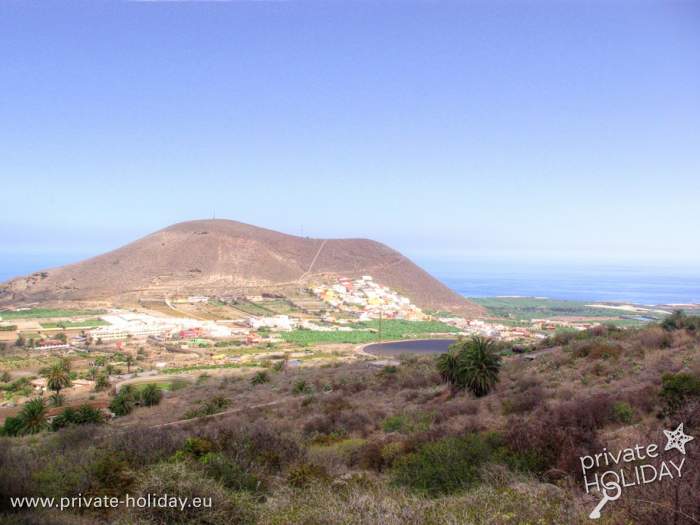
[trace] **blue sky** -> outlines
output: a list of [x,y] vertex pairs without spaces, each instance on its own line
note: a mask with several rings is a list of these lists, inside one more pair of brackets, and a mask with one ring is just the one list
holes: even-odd
[[697,3],[649,2],[71,2],[36,3],[8,1],[0,3],[0,166],[3,201],[0,211],[0,256],[7,264],[48,266],[105,251],[174,222],[214,215],[298,234],[323,237],[368,237],[383,241],[422,261],[619,261],[687,265],[700,261],[698,198],[700,194],[700,8]]

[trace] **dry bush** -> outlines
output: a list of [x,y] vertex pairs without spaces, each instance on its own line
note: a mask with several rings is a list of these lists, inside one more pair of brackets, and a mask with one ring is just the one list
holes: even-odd
[[456,416],[465,415],[475,415],[479,413],[480,404],[478,400],[473,399],[464,395],[456,396],[440,406],[436,416],[436,421],[440,422]]
[[657,326],[653,326],[640,331],[637,336],[637,339],[644,349],[656,349],[669,348],[672,344],[673,339],[670,333]]
[[526,390],[512,395],[502,401],[503,414],[521,414],[531,412],[543,403],[545,396],[545,391],[541,385],[536,384]]
[[553,470],[573,474],[577,473],[579,468],[578,457],[598,448],[597,430],[612,421],[612,412],[613,402],[608,396],[598,395],[588,398],[581,398],[562,403],[554,407],[545,407],[529,417],[512,416],[508,421],[506,428],[506,445],[515,455],[512,463],[515,467],[543,474]]
[[123,431],[110,435],[107,447],[114,451],[122,453],[130,465],[140,467],[153,464],[168,458],[181,448],[189,432],[179,427],[161,427],[157,428],[139,427],[134,427]]
[[587,509],[582,509],[571,501],[567,494],[553,486],[530,483],[521,483],[501,488],[482,486],[471,491],[452,496],[429,499],[411,493],[407,490],[391,487],[382,482],[376,482],[370,477],[358,478],[346,482],[329,484],[319,483],[312,484],[302,491],[289,488],[279,492],[277,497],[262,509],[258,519],[259,525],[320,524],[367,525],[433,525],[442,524],[503,525],[515,523],[536,523],[544,525],[577,525],[587,523]]
[[[623,491],[621,500],[614,505],[621,507],[627,522],[642,525],[657,525],[662,524],[685,525],[695,525],[700,522],[700,506],[697,501],[700,493],[700,470],[696,467],[700,462],[700,454],[695,446],[686,448],[685,464],[682,477],[674,479],[639,485],[627,488]],[[638,439],[640,443],[665,441],[662,435],[648,436]],[[650,463],[659,469],[659,463],[664,458],[660,457]],[[696,434],[697,430],[691,427],[685,429],[687,433]]]
[[233,493],[226,491],[222,485],[204,476],[197,470],[192,469],[185,463],[161,463],[147,470],[139,485],[135,497],[146,496],[150,494],[163,495],[176,495],[181,498],[189,498],[189,502],[194,498],[211,498],[211,506],[206,508],[165,508],[157,506],[150,506],[140,509],[130,508],[131,519],[146,520],[146,523],[161,524],[228,525],[252,523],[254,516],[251,498],[242,493]]
[[571,349],[572,355],[576,358],[581,358],[585,357],[591,359],[618,359],[623,352],[623,348],[619,343],[615,343],[607,340],[597,338],[590,340],[577,341],[571,345]]
[[303,458],[306,453],[293,436],[290,429],[281,424],[259,420],[252,422],[238,422],[234,426],[227,422],[218,422],[202,430],[201,435],[214,441],[223,455],[244,468],[251,468],[254,464],[271,472],[279,472],[287,466]]

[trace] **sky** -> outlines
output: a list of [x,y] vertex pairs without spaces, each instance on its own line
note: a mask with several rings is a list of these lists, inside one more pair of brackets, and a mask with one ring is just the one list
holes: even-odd
[[687,2],[373,2],[101,2],[36,2],[0,1],[0,258],[8,271],[28,271],[102,253],[175,222],[217,216],[311,237],[366,237],[382,241],[420,261],[576,262],[632,261],[640,264],[693,265],[700,261],[700,4]]

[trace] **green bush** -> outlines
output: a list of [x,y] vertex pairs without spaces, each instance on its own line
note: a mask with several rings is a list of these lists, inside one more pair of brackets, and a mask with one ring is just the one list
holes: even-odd
[[258,371],[251,379],[251,383],[254,385],[258,385],[266,383],[270,381],[268,374],[264,371]]
[[136,489],[136,498],[153,494],[161,495],[166,494],[186,498],[191,502],[195,497],[204,502],[203,506],[182,508],[152,506],[131,510],[132,515],[126,523],[153,523],[173,525],[230,525],[249,524],[254,522],[253,503],[251,498],[243,492],[230,492],[218,482],[209,478],[198,469],[193,469],[186,463],[161,463],[148,469]]
[[295,488],[302,488],[306,487],[314,481],[321,481],[328,480],[328,475],[324,468],[317,465],[306,463],[302,463],[290,469],[287,479],[289,485]]
[[193,456],[199,458],[213,451],[215,445],[209,440],[204,438],[194,437],[186,438],[183,448],[184,452]]
[[231,401],[221,396],[215,396],[207,400],[202,402],[198,408],[188,410],[185,414],[184,418],[189,419],[211,415],[221,412],[231,405]]
[[410,415],[398,414],[388,417],[383,421],[382,426],[383,430],[388,433],[395,432],[408,433],[424,431],[428,430],[432,422],[432,417],[430,414],[422,413],[415,413]]
[[141,400],[145,406],[154,406],[159,404],[161,400],[163,395],[162,390],[158,385],[154,384],[147,384],[141,392]]
[[210,452],[205,454],[200,458],[200,462],[203,466],[205,473],[210,477],[220,482],[229,489],[237,491],[245,491],[251,493],[256,493],[260,491],[262,487],[261,481],[255,476],[246,470],[238,464],[231,461],[220,453],[214,453]]
[[470,434],[464,437],[450,437],[427,443],[420,447],[417,452],[412,453],[398,459],[393,469],[393,476],[394,482],[432,496],[454,493],[459,490],[469,488],[480,481],[480,467],[492,457],[494,446],[489,437],[479,434]]
[[613,412],[613,419],[618,422],[626,424],[631,424],[635,417],[635,412],[632,406],[626,402],[622,401],[614,404],[612,408]]
[[69,425],[96,424],[104,422],[103,416],[99,409],[94,408],[89,405],[85,404],[76,409],[67,408],[53,419],[51,423],[51,430],[56,431]]
[[109,406],[110,410],[117,416],[123,416],[129,414],[139,400],[139,393],[130,385],[124,385],[117,395],[113,398]]
[[0,428],[0,436],[7,436],[11,437],[19,435],[22,433],[23,422],[19,416],[13,417],[14,416],[9,416],[5,419],[3,427]]
[[294,383],[292,390],[292,393],[296,395],[303,394],[309,394],[313,393],[313,388],[307,381],[303,380],[299,380]]
[[680,373],[678,374],[667,374],[662,377],[662,386],[660,396],[666,405],[665,410],[667,414],[672,415],[685,405],[689,399],[700,397],[700,377],[687,373]]

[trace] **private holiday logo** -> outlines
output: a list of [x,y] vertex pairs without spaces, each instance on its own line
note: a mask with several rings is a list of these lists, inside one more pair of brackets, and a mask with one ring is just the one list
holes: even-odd
[[[695,438],[685,434],[682,422],[676,429],[663,431],[667,440],[662,453],[659,445],[652,443],[645,446],[640,444],[613,452],[604,448],[599,454],[580,456],[584,485],[587,494],[594,489],[604,495],[589,516],[592,520],[600,518],[602,510],[607,503],[619,499],[622,494],[623,489],[649,483],[670,481],[681,478],[686,459],[686,444]],[[608,468],[602,472],[598,471]],[[657,459],[661,459],[660,464]]]

